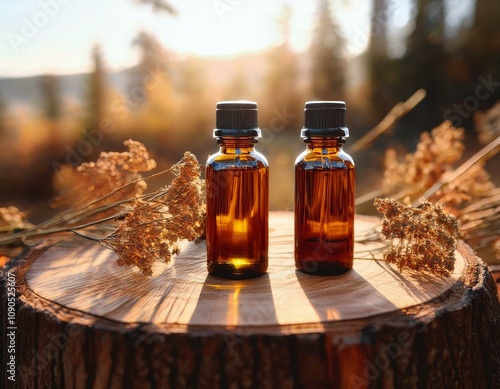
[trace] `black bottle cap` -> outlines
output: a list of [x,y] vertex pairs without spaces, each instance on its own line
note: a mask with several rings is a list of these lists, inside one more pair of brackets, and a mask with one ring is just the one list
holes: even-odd
[[241,100],[243,101],[226,101],[218,102],[216,108],[216,127],[214,131],[214,137],[228,136],[231,137],[261,137],[261,131],[258,127],[258,111],[256,102]]
[[301,137],[305,138],[317,136],[320,137],[349,137],[349,131],[346,125],[346,104],[342,101],[310,101],[305,103],[304,118],[304,127],[301,131]]

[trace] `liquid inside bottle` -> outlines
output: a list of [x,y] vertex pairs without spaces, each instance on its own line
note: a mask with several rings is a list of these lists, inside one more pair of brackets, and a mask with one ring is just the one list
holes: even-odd
[[297,269],[307,273],[319,275],[330,275],[341,274],[351,269],[353,265],[354,241],[355,187],[355,167],[352,158],[342,149],[349,132],[345,124],[345,103],[336,101],[326,102],[306,102],[305,115],[305,125],[300,133],[306,144],[306,149],[297,159],[295,165],[295,193],[294,206],[295,228],[295,264]]
[[255,150],[254,146],[260,133],[256,121],[256,103],[244,103],[222,102],[217,105],[217,128],[214,132],[220,146],[220,151],[208,158],[206,170],[207,198],[207,221],[206,227],[207,249],[207,269],[210,274],[225,278],[236,279],[253,278],[266,273],[268,266],[268,206],[269,200],[268,163],[264,156]]
[[209,273],[222,276],[226,278],[248,278],[258,276],[266,272],[268,265],[268,224],[267,207],[268,201],[267,184],[267,167],[255,162],[255,168],[243,169],[239,168],[217,170],[212,167],[207,169],[207,183],[211,182],[208,187],[207,218],[208,268]]
[[296,168],[295,223],[295,260],[296,268],[302,271],[313,274],[341,274],[351,269],[353,265],[354,235],[354,199],[355,177],[353,165],[347,164],[341,169],[309,169],[305,166],[298,164]]

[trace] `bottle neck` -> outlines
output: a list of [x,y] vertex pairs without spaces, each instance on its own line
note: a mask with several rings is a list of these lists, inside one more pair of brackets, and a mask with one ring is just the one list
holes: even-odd
[[242,154],[249,153],[255,150],[255,144],[259,141],[254,137],[218,137],[217,142],[220,146],[220,152],[230,154]]
[[341,137],[309,137],[304,139],[307,149],[311,151],[315,151],[324,153],[325,151],[330,153],[333,152],[339,152],[342,148],[345,143],[345,138]]

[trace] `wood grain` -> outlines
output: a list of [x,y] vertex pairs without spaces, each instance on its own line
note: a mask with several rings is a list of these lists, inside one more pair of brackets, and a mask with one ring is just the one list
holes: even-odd
[[[68,240],[51,247],[41,246],[8,262],[0,274],[1,310],[7,312],[7,274],[16,279],[16,353],[17,381],[13,386],[1,369],[0,388],[255,388],[498,388],[500,381],[500,306],[494,281],[486,266],[465,243],[458,242],[457,265],[453,276],[445,280],[409,272],[399,273],[383,262],[370,259],[376,246],[358,246],[354,271],[339,277],[317,277],[295,272],[291,255],[291,214],[271,214],[271,264],[269,274],[263,278],[246,281],[229,281],[207,276],[204,261],[204,243],[189,243],[172,265],[157,264],[154,276],[148,279],[129,269],[117,266],[113,253],[84,240]],[[359,217],[356,222],[357,234],[374,225],[376,220]],[[0,353],[4,363],[8,358],[5,337],[0,338]],[[1,333],[7,334],[7,320],[1,320]]]
[[[450,289],[459,279],[464,269],[464,258],[457,251],[455,270],[451,277],[445,278],[406,271],[401,274],[392,266],[381,260],[374,260],[370,253],[378,244],[356,244],[354,270],[340,276],[321,277],[304,274],[295,270],[293,258],[293,214],[272,214],[270,221],[269,273],[262,277],[243,281],[227,280],[207,275],[205,241],[185,242],[180,255],[168,264],[157,262],[153,277],[149,278],[116,263],[116,254],[94,242],[78,238],[60,243],[44,252],[33,264],[26,277],[29,287],[41,297],[68,308],[126,323],[138,322],[170,325],[180,328],[191,326],[220,326],[233,329],[238,326],[278,326],[279,331],[284,331],[289,325],[358,319],[410,307],[429,301]],[[360,234],[377,224],[376,220],[362,219],[356,221],[356,228]]]

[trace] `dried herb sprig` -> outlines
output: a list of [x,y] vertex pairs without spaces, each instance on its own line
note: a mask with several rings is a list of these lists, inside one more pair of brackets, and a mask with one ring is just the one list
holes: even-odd
[[387,262],[396,264],[400,270],[407,269],[418,271],[426,271],[437,275],[448,276],[454,271],[456,240],[459,235],[459,227],[457,219],[452,215],[445,212],[444,207],[439,204],[433,204],[423,199],[421,208],[406,206],[393,199],[377,198],[374,202],[376,209],[384,215],[382,223],[382,233],[390,242],[390,246],[384,253],[384,258]]
[[182,239],[192,240],[199,236],[199,230],[202,225],[205,213],[204,190],[204,184],[200,177],[200,166],[195,156],[190,153],[185,153],[184,158],[171,169],[176,175],[171,184],[163,188],[147,198],[137,200],[123,222],[116,231],[100,241],[103,246],[114,250],[119,256],[118,263],[137,267],[145,275],[152,276],[152,264],[157,260],[169,261],[179,250],[178,242]]
[[[196,158],[192,153],[186,152],[181,160],[171,168],[142,179],[140,172],[148,171],[156,166],[155,161],[149,158],[146,148],[141,143],[130,140],[124,143],[130,150],[120,153],[102,153],[97,161],[83,164],[69,176],[75,175],[78,179],[74,187],[63,196],[64,200],[73,199],[70,203],[70,208],[37,226],[19,225],[24,215],[18,211],[10,208],[2,209],[0,213],[9,223],[10,232],[14,221],[17,228],[24,227],[23,231],[0,238],[0,245],[18,243],[26,239],[60,232],[71,231],[86,238],[100,242],[103,246],[115,250],[119,257],[118,263],[137,267],[144,275],[151,275],[153,262],[160,259],[168,262],[174,254],[179,252],[178,242],[182,239],[192,240],[202,234],[205,215],[204,182],[200,177],[200,166]],[[171,171],[175,177],[170,185],[152,193],[143,194],[146,187],[145,180]],[[112,233],[103,238],[92,236],[77,231],[99,225],[102,231],[110,221],[116,222],[118,218],[123,219]],[[68,170],[64,175],[68,177]]]
[[[28,239],[63,232],[74,232],[92,240],[101,241],[101,238],[78,232],[92,226],[98,226],[103,231],[115,230],[117,221],[124,226],[105,239],[102,243],[110,248],[116,248],[122,262],[138,266],[144,274],[149,274],[147,264],[161,257],[168,260],[173,253],[177,252],[176,246],[179,239],[192,239],[201,234],[204,217],[204,183],[200,178],[200,168],[195,156],[187,152],[183,159],[170,169],[143,178],[139,172],[152,169],[156,164],[149,156],[144,146],[140,142],[126,141],[129,151],[121,153],[102,153],[96,163],[85,164],[74,173],[81,178],[84,173],[82,184],[72,191],[67,199],[76,196],[80,200],[63,211],[46,221],[36,226],[24,226],[23,230],[15,233],[10,233],[0,237],[0,246],[26,243]],[[152,193],[143,194],[146,187],[145,180],[172,171],[176,176],[171,185]],[[136,243],[135,254],[125,254],[129,243]],[[111,178],[107,177],[109,171],[113,172]],[[148,239],[152,242],[148,245],[144,244]]]
[[487,144],[500,136],[500,102],[497,102],[493,107],[488,110],[484,112],[479,111],[475,112],[474,117],[475,126],[478,136],[479,141],[483,144]]
[[397,103],[378,124],[349,147],[349,153],[353,154],[365,148],[374,141],[374,140],[385,132],[391,129],[398,120],[409,112],[425,98],[427,92],[423,89],[419,89],[411,95],[406,101]]
[[[449,122],[445,122],[429,133],[422,133],[416,152],[405,155],[403,159],[399,158],[394,151],[389,150],[386,155],[386,168],[382,194],[397,199],[408,197],[413,205],[419,206],[419,198],[423,198],[434,203],[441,203],[462,222],[461,227],[461,232],[466,241],[476,249],[484,247],[491,247],[498,235],[500,228],[498,217],[498,206],[495,194],[497,189],[484,168],[485,162],[500,150],[500,137],[492,139],[488,138],[490,142],[474,155],[457,167],[456,164],[462,157],[465,146],[463,142],[463,130],[455,128]],[[481,210],[473,211],[475,203],[481,204]]]
[[431,131],[422,133],[415,152],[406,154],[402,159],[398,157],[395,151],[390,148],[386,153],[385,161],[386,167],[382,187],[384,196],[400,193],[399,198],[409,196],[412,200],[417,199],[446,173],[453,171],[453,166],[462,156],[465,146],[462,141],[464,137],[463,129],[459,129],[452,126],[451,122],[446,121]]
[[34,226],[30,223],[29,223],[24,212],[20,211],[17,207],[11,206],[7,207],[0,207],[0,234],[11,233],[19,229],[25,229]]
[[[72,222],[82,223],[80,217],[77,221],[78,210],[96,209],[107,204],[113,204],[136,198],[146,191],[147,185],[140,173],[148,172],[156,167],[156,162],[150,158],[148,151],[142,143],[132,140],[128,140],[123,143],[129,148],[127,152],[101,152],[96,162],[82,163],[76,170],[69,167],[58,172],[58,182],[67,182],[64,192],[56,201],[55,206],[67,204],[73,212],[68,215]],[[101,218],[117,211],[113,208],[109,210],[101,210],[98,215],[91,215],[85,212],[85,218],[90,219]]]
[[85,163],[75,170],[69,167],[64,168],[62,173],[70,185],[59,198],[59,204],[66,203],[68,208],[36,226],[27,226],[18,232],[0,237],[0,245],[17,244],[25,243],[27,239],[62,232],[76,230],[124,216],[126,205],[134,202],[137,197],[142,195],[147,186],[140,173],[148,171],[156,166],[156,162],[150,158],[143,144],[129,139],[123,143],[130,149],[125,152],[101,153],[98,160],[94,163]]

